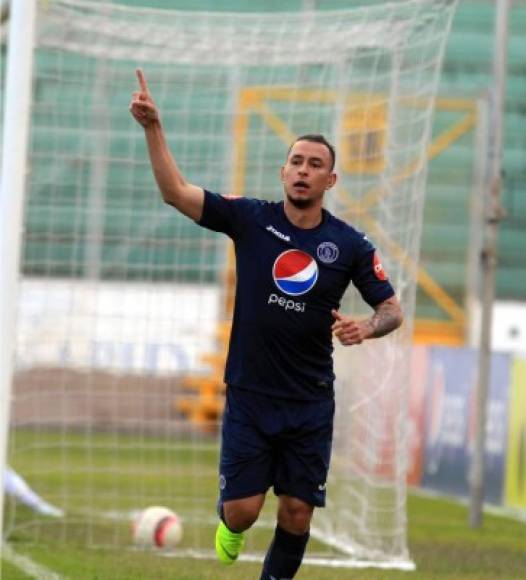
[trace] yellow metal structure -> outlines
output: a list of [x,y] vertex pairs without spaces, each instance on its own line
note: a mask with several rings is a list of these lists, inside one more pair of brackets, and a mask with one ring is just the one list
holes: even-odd
[[363,98],[350,98],[346,105],[342,121],[342,136],[340,144],[341,156],[340,168],[344,171],[351,174],[374,174],[381,173],[385,168],[385,157],[387,121],[387,103],[381,99],[371,99]]

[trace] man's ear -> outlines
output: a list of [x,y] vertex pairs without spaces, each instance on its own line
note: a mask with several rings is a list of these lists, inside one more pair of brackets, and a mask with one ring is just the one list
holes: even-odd
[[283,165],[280,170],[280,178],[283,183],[284,181],[284,172],[285,168]]
[[326,188],[327,190],[333,187],[337,181],[337,174],[334,172],[332,172],[329,177],[328,182],[328,184]]

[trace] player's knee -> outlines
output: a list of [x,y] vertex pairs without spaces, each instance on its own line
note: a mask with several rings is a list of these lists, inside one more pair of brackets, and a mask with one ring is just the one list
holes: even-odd
[[227,525],[232,531],[241,532],[247,530],[254,524],[258,517],[259,513],[253,509],[242,510],[238,509],[230,512],[225,509],[225,520]]
[[291,533],[298,534],[305,534],[309,529],[314,507],[296,498],[287,497],[281,496],[278,513],[278,523],[283,529]]
[[242,500],[236,500],[224,503],[223,508],[225,523],[232,531],[241,532],[246,530],[252,526],[258,518],[262,505],[261,500],[253,498],[247,498]]

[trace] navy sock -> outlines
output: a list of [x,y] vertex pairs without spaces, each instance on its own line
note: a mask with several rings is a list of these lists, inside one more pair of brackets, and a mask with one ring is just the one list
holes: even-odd
[[277,524],[275,534],[264,561],[262,574],[259,580],[268,580],[291,579],[293,578],[301,564],[305,550],[309,537],[309,532],[301,535],[292,534],[284,530]]

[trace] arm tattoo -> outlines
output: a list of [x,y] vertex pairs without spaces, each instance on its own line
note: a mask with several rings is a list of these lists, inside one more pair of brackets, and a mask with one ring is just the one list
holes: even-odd
[[403,320],[403,317],[399,302],[395,296],[386,300],[375,307],[375,314],[368,320],[372,333],[371,338],[378,338],[386,335],[398,328],[401,324]]

